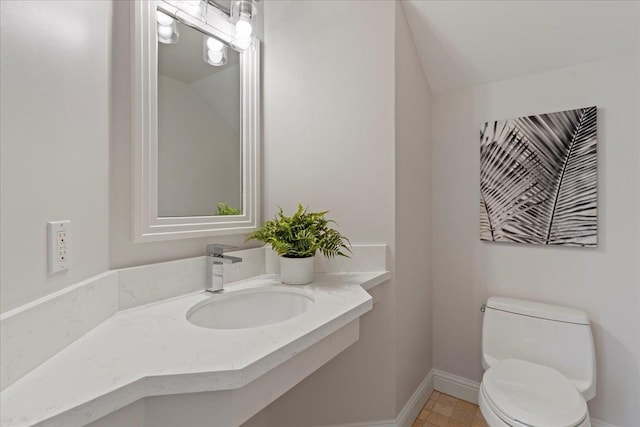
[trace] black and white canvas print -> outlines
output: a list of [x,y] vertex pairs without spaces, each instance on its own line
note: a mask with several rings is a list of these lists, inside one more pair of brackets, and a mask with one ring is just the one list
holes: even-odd
[[585,108],[486,123],[481,126],[481,173],[480,228],[481,240],[548,245],[563,245],[597,247],[597,107]]

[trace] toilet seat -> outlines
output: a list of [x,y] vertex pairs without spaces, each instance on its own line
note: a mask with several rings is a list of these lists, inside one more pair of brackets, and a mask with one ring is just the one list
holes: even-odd
[[583,425],[588,416],[588,411],[585,399],[570,381],[555,369],[534,363],[515,359],[506,359],[496,363],[485,372],[481,386],[480,392],[488,407],[494,414],[508,425],[515,427],[574,427]]

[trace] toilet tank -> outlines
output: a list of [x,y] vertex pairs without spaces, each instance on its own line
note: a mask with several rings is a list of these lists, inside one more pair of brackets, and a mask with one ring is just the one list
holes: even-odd
[[595,396],[596,376],[596,366],[593,339],[588,316],[582,311],[572,308],[510,298],[492,297],[487,301],[482,330],[482,364],[486,370],[499,360],[512,358],[529,361],[554,368],[567,377],[584,396],[587,401]]

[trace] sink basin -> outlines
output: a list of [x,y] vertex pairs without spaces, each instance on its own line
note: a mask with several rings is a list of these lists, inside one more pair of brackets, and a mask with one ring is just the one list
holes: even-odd
[[236,329],[251,328],[269,325],[290,319],[302,314],[311,308],[314,303],[313,298],[303,291],[286,288],[260,288],[234,291],[218,295],[195,305],[187,313],[187,320],[195,325],[212,329]]

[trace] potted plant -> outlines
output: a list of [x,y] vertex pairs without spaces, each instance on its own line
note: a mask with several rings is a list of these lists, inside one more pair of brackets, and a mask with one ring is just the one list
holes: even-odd
[[328,226],[335,221],[324,218],[328,211],[312,213],[299,204],[298,209],[291,217],[286,216],[281,207],[274,220],[266,221],[259,229],[248,236],[247,240],[255,239],[270,245],[280,256],[281,279],[283,283],[295,285],[307,284],[313,281],[313,258],[318,251],[327,258],[338,256],[350,257],[347,253],[351,253],[349,240],[338,231]]

